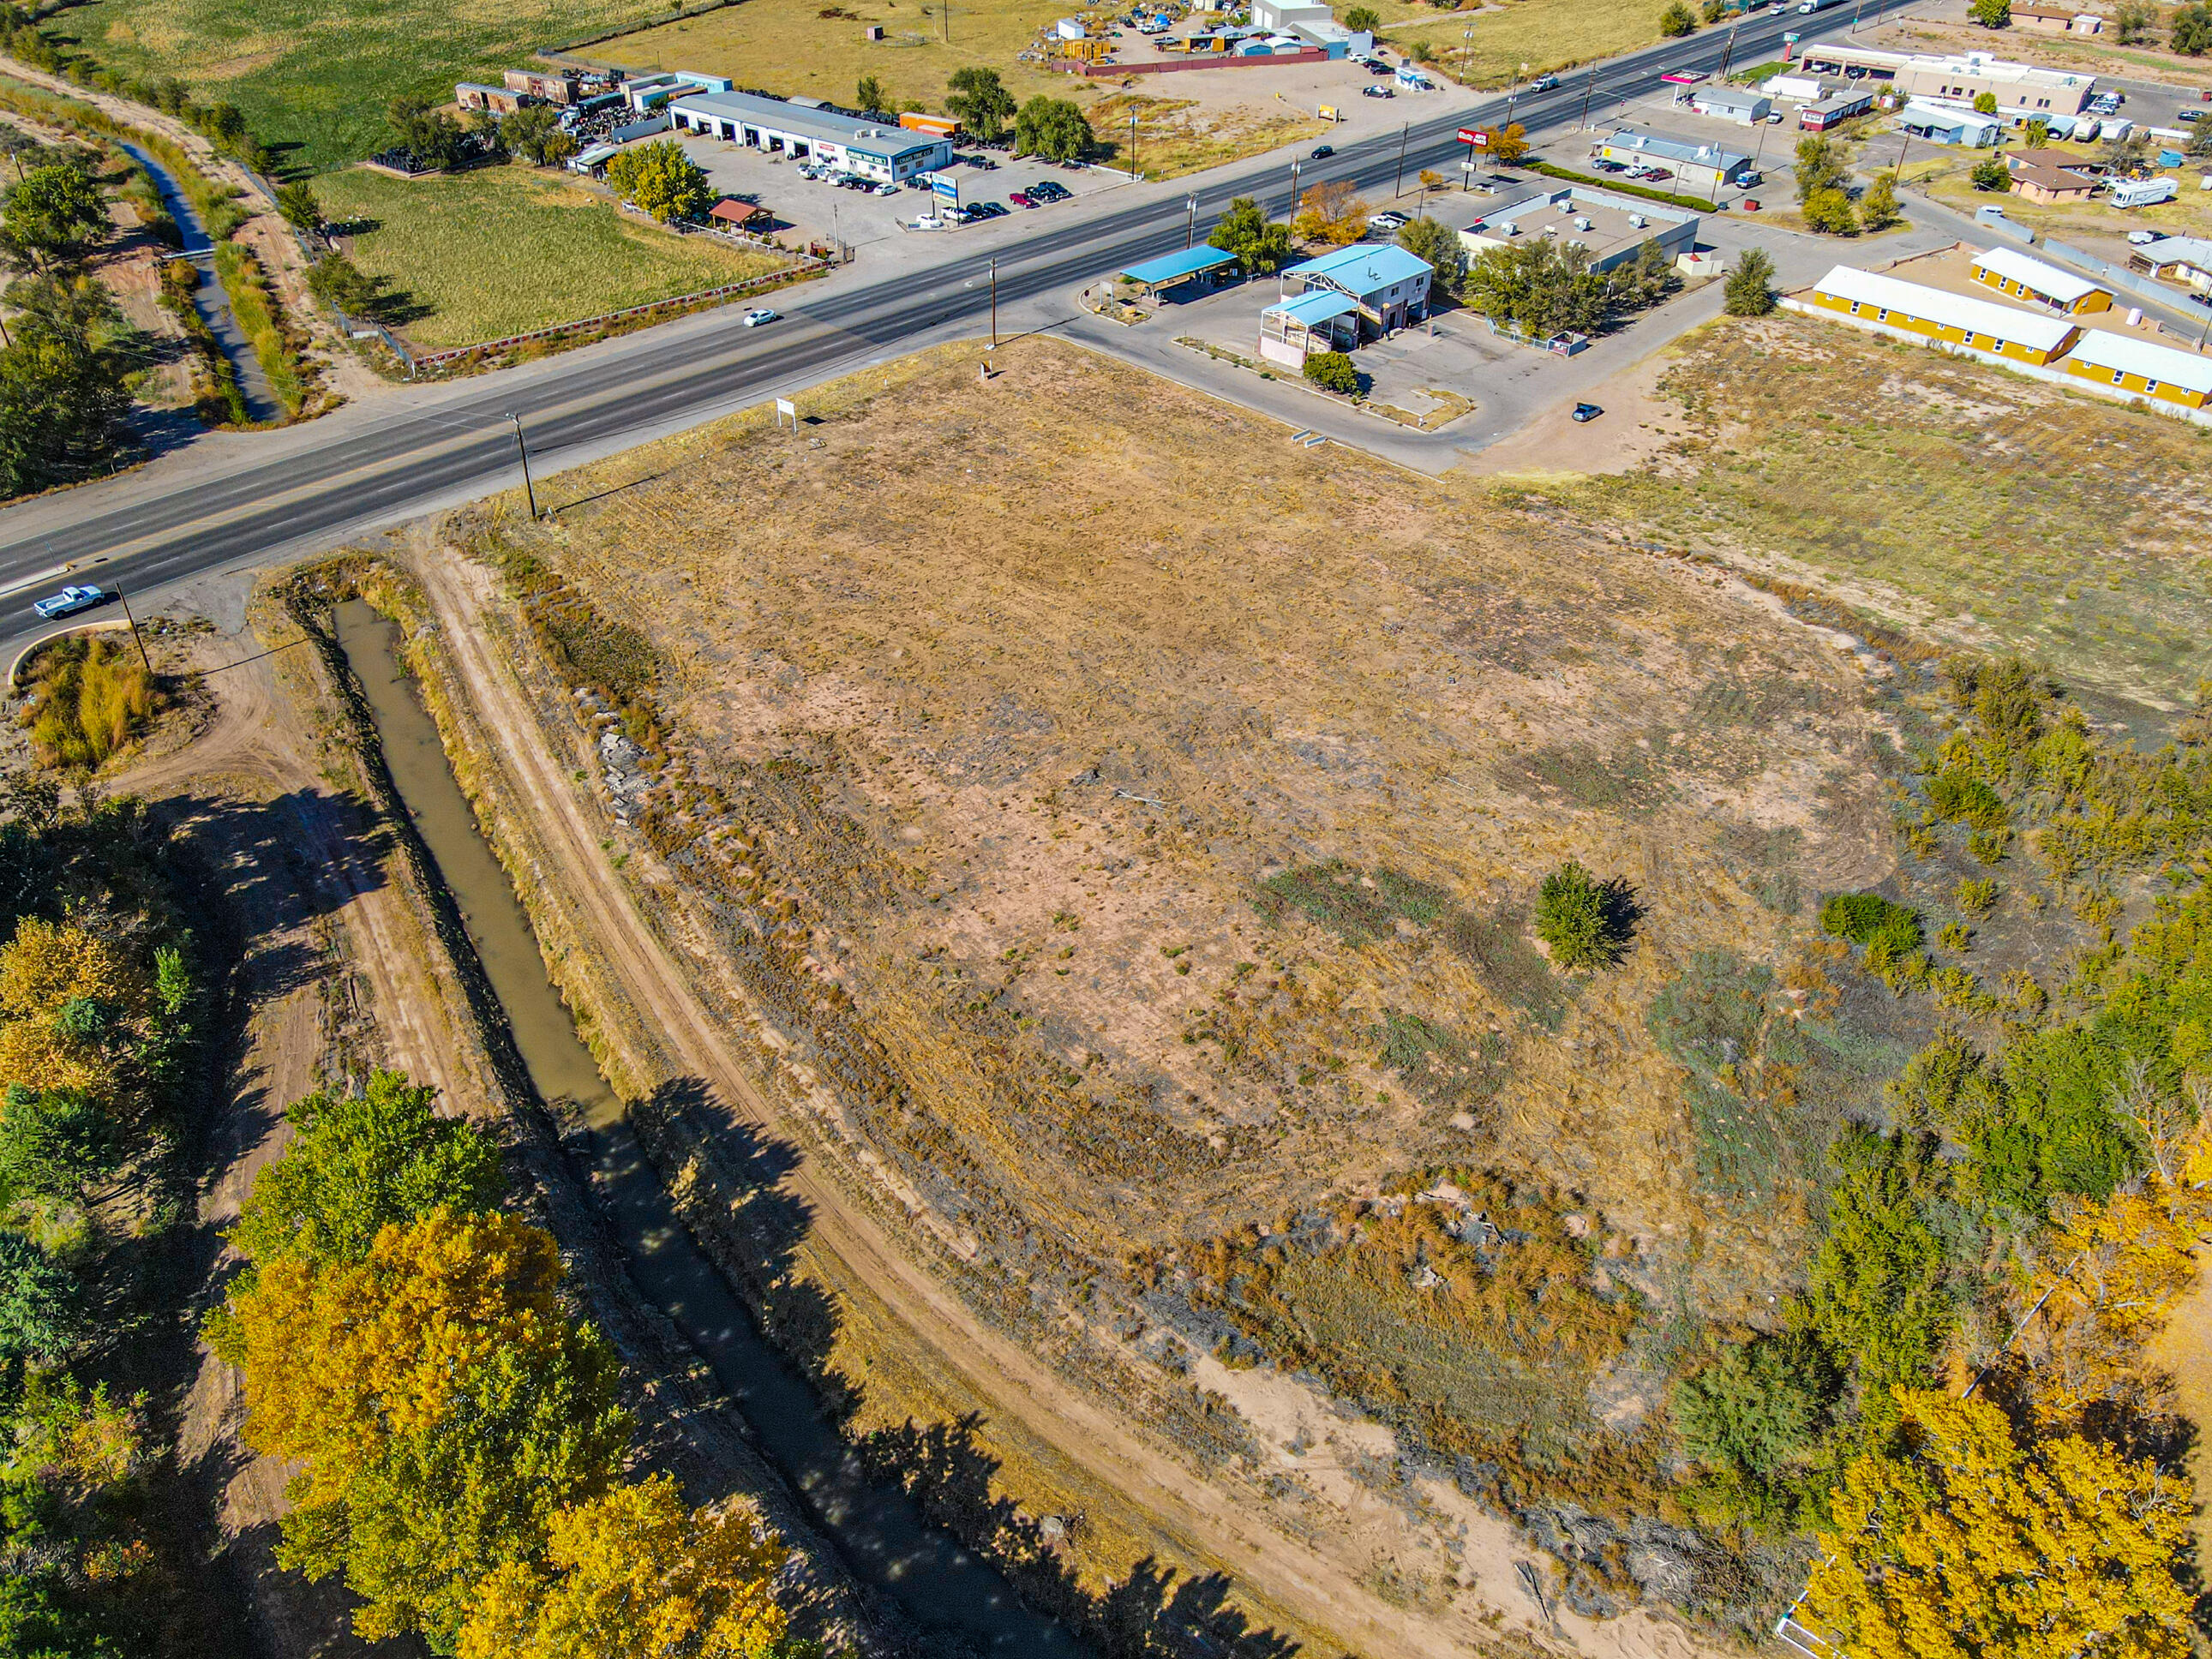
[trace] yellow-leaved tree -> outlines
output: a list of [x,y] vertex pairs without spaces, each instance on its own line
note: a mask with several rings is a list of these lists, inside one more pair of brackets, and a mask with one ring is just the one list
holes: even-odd
[[78,1092],[111,1110],[134,1111],[144,1102],[143,1079],[134,1053],[150,1036],[158,999],[151,979],[125,945],[71,924],[25,916],[0,952],[0,1082],[33,1092]]
[[788,1552],[747,1508],[720,1514],[686,1508],[672,1479],[663,1476],[611,1491],[554,1516],[543,1569],[517,1561],[502,1567],[486,1582],[457,1645],[460,1659],[764,1659],[779,1650],[787,1622],[772,1592]]
[[2020,1444],[2004,1413],[1984,1402],[1902,1387],[1896,1389],[1902,1452],[1855,1459],[1832,1504],[1835,1527],[1818,1538],[1827,1556],[1813,1573],[1802,1608],[1803,1622],[1825,1632],[1854,1659],[2181,1659],[2191,1653],[2191,1595],[2176,1572],[2189,1539],[2192,1498],[2188,1484],[2075,1435],[2057,1435]]

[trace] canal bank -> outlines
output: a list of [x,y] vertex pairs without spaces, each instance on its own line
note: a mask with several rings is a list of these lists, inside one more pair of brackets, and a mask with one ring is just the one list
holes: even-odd
[[615,1093],[606,1086],[547,974],[526,915],[482,834],[401,658],[399,629],[362,600],[347,599],[331,616],[336,656],[350,671],[398,805],[428,857],[430,876],[455,907],[471,971],[481,969],[480,1009],[534,1094],[574,1127],[565,1140],[586,1169],[601,1217],[637,1290],[663,1312],[709,1367],[726,1399],[842,1567],[921,1633],[921,1652],[1074,1657],[1088,1651],[1063,1626],[1026,1607],[996,1569],[932,1522],[896,1484],[872,1480],[811,1384],[763,1337],[744,1305],[683,1226]]

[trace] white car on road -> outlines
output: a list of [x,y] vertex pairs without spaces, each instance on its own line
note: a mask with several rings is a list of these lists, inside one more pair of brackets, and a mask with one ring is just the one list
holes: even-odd
[[771,309],[756,308],[748,311],[742,319],[744,326],[756,327],[766,325],[780,319],[780,313]]

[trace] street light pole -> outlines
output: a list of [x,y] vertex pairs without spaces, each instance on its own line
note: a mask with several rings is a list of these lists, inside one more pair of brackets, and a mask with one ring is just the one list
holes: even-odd
[[1468,79],[1468,60],[1471,48],[1473,26],[1470,22],[1463,30],[1462,61],[1461,80],[1464,85]]
[[534,486],[531,477],[526,445],[522,424],[519,415],[510,413],[510,419],[514,424],[526,488],[526,493],[531,515],[534,521],[538,515],[534,495]]
[[1194,219],[1198,198],[1193,194],[1187,198],[1187,250],[1194,246]]
[[1291,165],[1291,175],[1290,204],[1286,213],[1286,218],[1293,218],[1297,209],[1298,180],[1302,164],[1301,161],[1294,159]]
[[1397,163],[1396,175],[1394,180],[1394,201],[1401,194],[1403,169],[1410,128],[1409,121],[1401,125],[1401,144]]

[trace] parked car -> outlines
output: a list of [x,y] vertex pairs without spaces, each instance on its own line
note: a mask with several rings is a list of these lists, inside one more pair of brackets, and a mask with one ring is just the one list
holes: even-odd
[[1386,86],[1376,84],[1362,88],[1361,94],[1364,97],[1387,99],[1395,96],[1394,89]]
[[1009,216],[1007,209],[996,202],[983,201],[969,204],[965,210],[966,216],[970,219],[988,219]]
[[1393,71],[1389,64],[1377,61],[1370,60],[1364,65],[1370,75],[1390,75]]
[[34,603],[33,609],[40,618],[51,620],[68,616],[103,604],[111,596],[97,586],[67,586],[58,593]]
[[2159,233],[2144,230],[2134,230],[2128,233],[2126,240],[2131,246],[2144,246],[2162,239]]
[[1033,209],[1039,204],[1032,197],[1023,191],[1018,191],[1009,194],[1007,200],[1013,205],[1025,210]]
[[1577,423],[1586,423],[1601,416],[1604,412],[1601,407],[1584,401],[1577,404],[1571,413],[1571,419]]
[[2178,112],[2178,118],[2184,123],[2193,124],[2200,121],[2203,118],[2204,112],[2200,109],[2184,108]]
[[1066,199],[1072,193],[1055,181],[1047,179],[1028,185],[1026,193],[1036,200],[1048,203]]
[[1593,161],[1592,165],[1596,171],[1609,174],[1616,174],[1624,173],[1629,171],[1628,167],[1624,164],[1607,159],[1599,158]]
[[1309,159],[1317,161],[1331,157],[1334,153],[1332,146],[1326,144],[1316,145],[1310,152]]
[[1408,216],[1395,210],[1387,210],[1370,216],[1367,222],[1369,229],[1394,234],[1409,222]]
[[1531,82],[1526,89],[1528,94],[1536,94],[1557,88],[1560,84],[1559,77],[1555,75],[1547,74],[1539,76]]
[[872,193],[879,197],[895,196],[898,194],[898,186],[895,184],[886,182],[875,185]]
[[771,309],[756,308],[746,312],[742,319],[744,325],[749,328],[761,326],[780,319],[780,313]]

